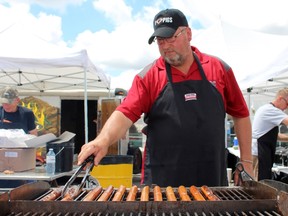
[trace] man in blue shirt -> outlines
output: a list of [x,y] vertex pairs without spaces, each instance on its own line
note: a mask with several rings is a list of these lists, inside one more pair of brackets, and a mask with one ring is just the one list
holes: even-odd
[[[19,105],[20,100],[18,90],[12,87],[5,87],[2,91],[0,97],[0,102],[2,105],[0,108],[0,129],[23,129],[27,134],[31,134],[37,136],[38,132],[35,122],[35,118],[34,113],[29,108],[23,107]],[[0,188],[13,188],[29,182],[22,180],[0,180]]]

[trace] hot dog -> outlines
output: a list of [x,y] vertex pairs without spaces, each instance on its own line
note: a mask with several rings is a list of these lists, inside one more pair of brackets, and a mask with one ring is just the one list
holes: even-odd
[[61,201],[73,201],[73,197],[72,199],[71,195],[67,194],[64,198],[61,199]]
[[57,188],[55,189],[54,189],[48,194],[40,199],[40,201],[52,201],[58,198],[59,197],[60,197],[62,190],[61,188]]
[[192,197],[193,195],[194,200],[199,201],[206,201],[205,199],[197,188],[193,185],[191,187],[190,185],[190,190]]
[[102,187],[100,186],[96,186],[96,187],[89,191],[87,195],[84,197],[83,201],[91,201],[95,200],[97,196],[101,193],[102,189]]
[[201,190],[208,199],[209,200],[214,201],[221,200],[214,194],[213,193],[213,192],[208,186],[204,185],[201,187]]
[[145,186],[145,188],[144,186],[141,192],[140,202],[141,201],[149,201],[149,194],[150,190],[149,186]]
[[154,201],[162,201],[163,200],[162,197],[161,188],[159,186],[155,186],[153,190],[154,197]]
[[191,201],[191,200],[188,194],[187,195],[187,191],[186,188],[182,185],[178,187],[178,192],[181,199],[181,201]]
[[177,199],[175,195],[172,187],[171,186],[167,186],[169,187],[166,187],[166,196],[168,201],[177,201]]
[[113,201],[121,201],[122,198],[126,190],[126,187],[124,185],[120,185],[120,186],[114,196],[112,200]]
[[106,189],[97,201],[107,201],[111,195],[113,191],[114,187],[111,185],[106,188]]
[[71,201],[75,199],[73,198],[75,198],[80,194],[81,190],[79,190],[79,186],[75,185],[74,185],[70,187],[64,195],[64,198],[61,199],[61,201]]
[[130,189],[130,190],[126,199],[126,201],[135,201],[136,200],[136,196],[138,191],[138,187],[135,185],[133,185]]

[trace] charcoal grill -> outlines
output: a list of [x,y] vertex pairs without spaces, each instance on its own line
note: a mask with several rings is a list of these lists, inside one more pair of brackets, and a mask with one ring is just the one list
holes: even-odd
[[80,200],[90,191],[84,188],[82,193],[72,201],[61,201],[56,199],[55,201],[39,201],[42,197],[49,193],[52,189],[48,183],[44,182],[38,182],[25,185],[0,195],[1,215],[49,216],[60,216],[64,215],[87,216],[141,216],[209,216],[223,215],[227,216],[238,215],[279,216],[288,216],[288,193],[261,182],[249,181],[240,186],[224,187],[211,187],[214,194],[221,199],[218,201],[194,201],[190,193],[192,201],[180,201],[180,197],[177,192],[177,188],[173,188],[178,201],[167,201],[165,193],[165,188],[161,188],[163,201],[154,201],[152,187],[149,194],[149,201],[140,201],[141,190],[140,186],[135,201],[126,201],[129,189],[129,187],[120,202],[111,201],[117,189],[116,187],[110,198],[104,202],[91,201],[85,202]]

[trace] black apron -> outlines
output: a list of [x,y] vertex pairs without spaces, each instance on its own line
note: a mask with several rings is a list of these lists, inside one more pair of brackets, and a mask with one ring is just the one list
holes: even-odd
[[227,186],[227,179],[225,145],[225,112],[223,100],[220,93],[207,79],[197,55],[193,53],[195,59],[202,78],[202,80],[190,80],[174,83],[172,81],[171,65],[166,64],[166,69],[168,78],[168,82],[153,105],[150,112],[146,117],[147,129],[147,140],[145,152],[144,184],[156,184],[163,187],[170,186],[176,187],[181,185],[188,186],[194,185],[199,186],[203,185],[212,186]]
[[279,131],[279,128],[277,125],[268,132],[259,138],[257,139],[258,153],[258,181],[265,179],[272,179],[272,169],[275,158],[276,144]]
[[26,124],[24,124],[24,111],[18,107],[17,111],[14,113],[12,114],[15,115],[15,119],[19,119],[18,120],[17,122],[13,122],[9,123],[3,122],[5,118],[5,112],[3,106],[2,108],[1,116],[0,129],[22,129],[26,132],[24,133],[29,133],[28,128]]

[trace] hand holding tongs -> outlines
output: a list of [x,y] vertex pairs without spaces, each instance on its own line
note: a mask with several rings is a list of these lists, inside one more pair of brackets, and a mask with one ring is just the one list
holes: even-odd
[[239,161],[236,165],[236,171],[237,169],[239,173],[239,177],[242,184],[243,181],[253,181],[254,179],[246,172],[242,163],[240,162]]
[[[67,182],[64,186],[63,191],[62,189],[61,197],[63,198],[65,195],[67,190],[75,180],[77,177],[88,163],[92,163],[86,169],[85,175],[84,176],[80,184],[77,189],[78,191],[82,189],[88,176],[90,175],[90,171],[94,165],[94,156],[91,155],[91,156],[86,159],[79,167]],[[95,179],[93,179],[94,182],[98,185],[99,185],[98,181]]]

